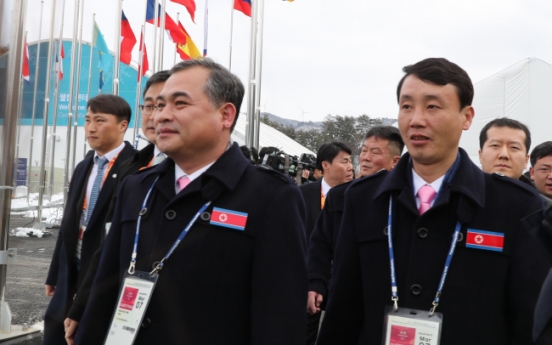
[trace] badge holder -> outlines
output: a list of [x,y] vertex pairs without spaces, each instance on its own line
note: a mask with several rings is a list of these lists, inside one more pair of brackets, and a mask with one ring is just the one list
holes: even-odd
[[405,308],[400,308],[397,310],[391,306],[387,306],[385,310],[385,314],[383,334],[384,335],[382,345],[439,345],[442,327],[443,314],[434,312],[431,316],[430,311]]
[[136,271],[132,274],[126,272],[121,290],[120,289],[118,300],[106,339],[104,345],[129,345],[133,344],[140,327],[149,303],[159,275],[155,273],[151,276],[149,272],[140,271]]

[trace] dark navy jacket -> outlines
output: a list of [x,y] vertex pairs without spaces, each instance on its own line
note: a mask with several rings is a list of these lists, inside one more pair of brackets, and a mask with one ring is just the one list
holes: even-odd
[[309,242],[314,226],[319,215],[321,211],[321,189],[322,177],[318,181],[311,183],[306,183],[299,186],[306,208],[306,229],[307,243]]
[[[437,311],[445,315],[440,344],[453,345],[489,345],[532,344],[533,315],[540,288],[549,270],[545,251],[521,224],[521,219],[542,207],[542,202],[535,191],[510,178],[486,174],[473,164],[464,150],[460,149],[460,163],[452,181],[443,183],[439,196],[432,208],[420,216],[417,210],[413,191],[410,155],[406,153],[391,172],[373,175],[354,182],[346,194],[343,218],[335,254],[328,305],[318,341],[318,345],[337,344],[381,344],[385,306],[391,304],[390,266],[387,239],[387,221],[390,195],[393,195],[393,237],[399,306],[429,311],[434,299],[457,220],[462,223],[461,232]],[[465,247],[467,229],[476,229],[505,234],[502,252]],[[542,344],[551,344],[549,340],[543,340]]]
[[94,209],[83,237],[81,256],[80,270],[78,269],[75,254],[78,239],[79,227],[83,206],[88,178],[93,165],[94,154],[90,154],[76,166],[70,182],[67,201],[65,207],[56,245],[45,284],[57,287],[46,311],[46,315],[60,322],[65,319],[70,308],[75,294],[80,286],[86,274],[93,255],[100,245],[105,233],[105,224],[108,220],[106,216],[112,196],[116,189],[116,178],[118,170],[122,163],[136,152],[129,143],[125,141],[125,147],[119,154],[109,172],[103,184]]
[[345,191],[351,186],[352,182],[348,182],[334,187],[328,192],[324,208],[321,212],[317,220],[309,242],[309,247],[307,253],[307,267],[309,278],[309,291],[315,291],[324,295],[324,302],[327,302],[327,294],[331,273],[331,268],[333,257],[343,213],[344,199]]
[[304,220],[305,211],[298,189],[284,176],[274,171],[251,166],[235,143],[206,171],[191,183],[179,194],[175,195],[174,161],[168,159],[158,165],[129,177],[122,184],[111,228],[103,247],[99,270],[95,278],[91,296],[77,333],[76,344],[100,344],[104,341],[113,312],[122,279],[129,266],[136,228],[137,217],[146,194],[155,179],[159,177],[148,202],[148,210],[142,218],[136,270],[151,271],[153,263],[162,258],[194,215],[207,200],[215,200],[207,210],[210,216],[214,207],[245,213],[248,219],[244,231],[211,224],[209,217],[200,217],[169,259],[162,270],[135,344],[213,344],[280,344],[303,345],[305,341],[305,315],[307,280],[305,258],[306,244]]

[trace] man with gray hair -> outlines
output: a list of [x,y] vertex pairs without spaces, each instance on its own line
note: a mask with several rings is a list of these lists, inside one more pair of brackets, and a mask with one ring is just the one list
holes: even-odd
[[[299,189],[280,173],[251,165],[241,152],[237,144],[230,144],[230,134],[236,123],[245,89],[238,78],[217,63],[207,59],[181,62],[174,67],[158,98],[154,124],[157,134],[156,144],[169,158],[158,165],[129,177],[121,185],[111,229],[104,246],[99,268],[75,343],[84,344],[305,344],[305,311],[307,280],[305,258],[305,208],[299,196]],[[262,191],[270,191],[269,197]]]

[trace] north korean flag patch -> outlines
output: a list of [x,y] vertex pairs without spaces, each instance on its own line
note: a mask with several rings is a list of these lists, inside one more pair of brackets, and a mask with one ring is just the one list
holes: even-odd
[[236,230],[244,231],[247,220],[248,214],[240,212],[214,207],[212,213],[210,223],[213,225],[227,227]]
[[473,229],[468,229],[467,234],[466,247],[471,248],[487,250],[502,252],[504,245],[504,233],[493,232],[481,230]]

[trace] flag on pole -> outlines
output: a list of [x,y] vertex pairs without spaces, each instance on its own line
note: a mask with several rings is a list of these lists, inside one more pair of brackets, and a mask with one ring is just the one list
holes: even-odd
[[183,5],[187,10],[190,15],[193,22],[195,23],[195,15],[196,7],[195,0],[170,0],[170,1]]
[[207,55],[207,50],[208,30],[208,0],[205,0],[205,4],[204,23],[204,42],[203,57],[206,57]]
[[55,67],[55,71],[59,76],[59,80],[62,80],[63,76],[63,58],[65,58],[64,48],[63,43],[63,41],[60,34],[59,46],[59,50],[57,54],[56,55]]
[[139,75],[144,76],[149,68],[149,64],[147,54],[146,45],[144,41],[143,40],[143,36],[141,32],[140,49],[138,67],[138,81],[140,77],[141,76]]
[[101,90],[104,84],[103,75],[111,66],[113,59],[112,55],[110,53],[104,38],[96,22],[94,22],[93,47],[97,50],[99,58],[99,70],[100,74],[99,83],[99,89]]
[[240,11],[246,15],[247,16],[251,17],[251,1],[249,0],[234,0],[234,9]]
[[132,50],[137,42],[136,38],[131,28],[130,24],[123,11],[122,12],[121,30],[120,53],[120,61],[128,65],[130,65],[132,58]]
[[[171,40],[176,43],[182,44],[186,44],[186,38],[172,18],[165,12],[165,29]],[[146,23],[154,24],[154,6],[155,0],[148,0],[147,6],[146,19]],[[161,12],[161,5],[159,5],[158,10],[158,19],[157,23],[158,27],[161,27],[161,18],[160,20]]]
[[30,81],[30,75],[29,58],[29,54],[26,36],[25,37],[24,45],[23,60],[22,73],[22,77],[29,85]]
[[176,49],[180,56],[182,60],[187,60],[201,58],[202,55],[193,41],[189,35],[184,28],[181,22],[179,22],[178,25],[179,28],[186,38],[186,44],[177,44],[177,49]]

